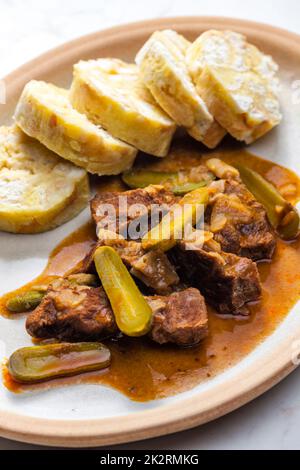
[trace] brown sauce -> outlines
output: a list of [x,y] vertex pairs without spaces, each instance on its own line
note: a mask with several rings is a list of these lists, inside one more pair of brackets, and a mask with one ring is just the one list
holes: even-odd
[[[112,351],[112,362],[110,368],[104,371],[82,375],[75,378],[62,379],[42,384],[31,386],[18,385],[11,379],[5,368],[3,376],[6,386],[14,392],[32,389],[44,389],[50,386],[80,383],[96,383],[108,385],[122,392],[133,400],[144,401],[169,396],[190,389],[199,383],[212,377],[236,363],[249,353],[277,327],[300,297],[300,240],[288,243],[278,240],[276,251],[272,262],[263,262],[258,264],[263,286],[262,300],[250,306],[251,314],[248,318],[238,318],[222,317],[209,308],[209,337],[196,347],[181,349],[175,346],[160,346],[146,339],[138,339],[124,338],[120,340],[109,340],[105,341]],[[33,285],[45,283],[51,277],[64,275],[82,259],[95,239],[95,232],[93,224],[89,223],[75,232],[58,245],[50,256],[48,265],[42,275],[24,287],[2,297],[0,301],[0,312],[10,318],[14,317],[5,308],[6,301],[17,292],[25,291]],[[288,197],[292,203],[300,199],[300,181],[294,173],[274,163],[252,155],[243,150],[237,149],[212,153],[229,163],[242,162],[259,172],[280,189],[291,184],[295,186],[295,192]],[[138,164],[162,170],[175,170],[184,166],[194,166],[206,159],[207,155],[202,156],[192,147],[177,147],[168,159],[143,159]],[[101,179],[99,191],[125,189],[118,177]]]

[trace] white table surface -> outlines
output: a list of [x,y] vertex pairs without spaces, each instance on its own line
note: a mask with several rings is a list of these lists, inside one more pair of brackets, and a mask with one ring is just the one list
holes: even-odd
[[[118,24],[150,18],[185,15],[209,15],[228,16],[260,21],[272,24],[300,33],[300,0],[253,0],[246,2],[238,0],[78,0],[0,0],[0,77],[43,52],[75,37]],[[114,447],[120,449],[235,449],[300,449],[300,368],[274,388],[249,404],[226,416],[204,426],[188,431],[146,441]],[[0,450],[15,449],[40,449],[40,447],[18,443],[0,438]]]

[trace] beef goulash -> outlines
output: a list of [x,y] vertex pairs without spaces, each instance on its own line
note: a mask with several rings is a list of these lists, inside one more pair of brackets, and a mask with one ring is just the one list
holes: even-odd
[[[200,348],[210,336],[211,315],[220,314],[229,319],[250,318],[251,305],[260,303],[263,292],[257,261],[273,260],[279,228],[285,227],[293,238],[297,237],[299,221],[294,207],[277,193],[277,202],[283,204],[277,219],[269,216],[270,208],[266,209],[260,196],[254,197],[249,180],[242,171],[217,158],[206,158],[198,175],[197,187],[185,194],[174,194],[169,185],[169,180],[163,178],[163,182],[125,191],[103,191],[96,194],[90,203],[93,237],[85,254],[64,276],[57,276],[46,283],[8,300],[7,307],[11,312],[28,311],[25,330],[36,340],[58,341],[65,346],[63,358],[73,342],[82,345],[103,341],[103,348],[114,348],[127,337],[138,337],[134,341],[146,341],[146,344],[169,345],[180,347]],[[94,351],[89,349],[86,368],[77,368],[86,352],[83,345],[83,352],[79,349],[73,354],[76,359],[66,375],[72,375],[74,371],[102,370],[108,367],[108,353],[105,353],[106,362],[97,361],[96,369],[91,369],[90,357]],[[24,369],[22,374],[15,372],[16,357],[12,364],[8,362],[8,371],[17,383],[35,383],[25,365],[25,359],[18,359]],[[187,237],[176,238],[176,231],[190,221],[191,231]],[[184,187],[193,172],[191,168],[181,174],[180,184]],[[56,353],[50,344],[38,354],[50,355],[49,364]],[[189,210],[178,214],[174,209],[188,202]],[[201,203],[202,212],[199,220],[195,218],[197,203]],[[169,233],[165,233],[167,217],[171,219]],[[20,354],[31,355],[30,351],[20,349]],[[139,169],[139,179],[144,178],[143,169]],[[146,181],[152,175],[145,169]],[[33,375],[43,377],[38,369]],[[157,238],[151,238],[156,232]],[[53,377],[59,376],[53,371]],[[158,179],[162,172],[157,172]]]

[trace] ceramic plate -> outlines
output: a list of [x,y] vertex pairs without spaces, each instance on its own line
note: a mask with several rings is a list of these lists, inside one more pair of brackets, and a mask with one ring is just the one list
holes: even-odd
[[[239,363],[216,377],[188,391],[170,398],[142,403],[133,402],[116,391],[102,386],[85,384],[61,388],[54,388],[46,392],[30,394],[11,394],[0,384],[0,435],[9,438],[34,443],[67,446],[89,446],[104,445],[143,439],[190,428],[225,414],[248,402],[271,387],[292,371],[295,366],[292,361],[296,341],[300,336],[300,303],[291,310],[275,332]],[[6,77],[7,105],[1,105],[1,124],[10,122],[15,104],[25,83],[31,79],[41,79],[65,86],[70,83],[73,64],[79,60],[104,56],[118,57],[127,60],[132,60],[135,54],[150,34],[157,29],[172,28],[192,39],[205,30],[213,28],[232,29],[246,34],[251,41],[273,56],[280,66],[283,89],[281,94],[285,120],[278,128],[250,149],[257,154],[283,164],[300,174],[300,139],[299,126],[300,106],[297,102],[297,79],[300,79],[300,36],[270,26],[234,19],[190,17],[147,21],[114,28],[93,34],[68,43],[37,58]],[[45,266],[51,249],[68,234],[88,220],[89,215],[87,210],[74,220],[52,232],[34,236],[16,235],[0,233],[0,294],[16,288],[39,274]],[[24,329],[24,318],[12,322],[0,317],[0,357],[7,357],[15,348],[32,343]]]

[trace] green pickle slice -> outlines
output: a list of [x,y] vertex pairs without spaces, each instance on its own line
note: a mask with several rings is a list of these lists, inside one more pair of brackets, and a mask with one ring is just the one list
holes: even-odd
[[75,375],[85,372],[103,369],[109,366],[111,358],[110,350],[102,344],[97,342],[82,342],[80,343],[61,343],[49,344],[40,346],[26,347],[19,349],[12,354],[8,361],[8,370],[13,379],[18,382],[27,384],[45,381],[50,379]]

